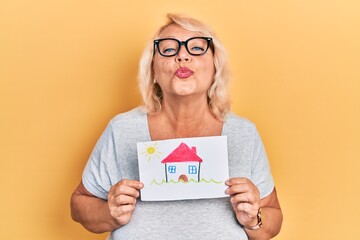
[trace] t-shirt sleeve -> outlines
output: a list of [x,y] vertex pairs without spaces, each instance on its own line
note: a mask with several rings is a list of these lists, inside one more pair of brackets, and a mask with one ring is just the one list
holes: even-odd
[[108,192],[110,188],[114,183],[114,179],[120,179],[120,172],[118,169],[116,149],[115,140],[112,128],[111,121],[106,128],[97,142],[84,169],[82,177],[82,181],[85,187],[89,192],[98,197],[106,200]]
[[252,156],[253,158],[253,163],[252,167],[251,178],[254,183],[258,188],[260,193],[260,198],[263,198],[269,195],[273,191],[274,187],[274,181],[272,176],[270,167],[268,159],[263,143],[259,134],[255,127],[254,136],[254,144]]

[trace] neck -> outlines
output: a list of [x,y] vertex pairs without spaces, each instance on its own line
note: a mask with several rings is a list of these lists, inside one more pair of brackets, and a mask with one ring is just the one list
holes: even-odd
[[221,135],[222,121],[214,116],[211,112],[205,100],[200,101],[195,99],[183,99],[177,100],[175,99],[171,101],[163,101],[162,110],[158,113],[148,116],[151,134],[152,139],[181,138],[189,137],[212,136]]
[[171,101],[163,101],[162,110],[162,114],[169,120],[174,124],[185,124],[187,123],[192,124],[195,122],[201,122],[205,119],[214,118],[213,114],[211,113],[207,103],[207,101],[195,99],[191,99],[187,98],[183,99],[175,99]]

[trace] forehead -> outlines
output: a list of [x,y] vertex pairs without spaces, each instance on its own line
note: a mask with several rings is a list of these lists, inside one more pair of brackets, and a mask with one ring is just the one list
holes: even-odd
[[165,38],[170,37],[175,38],[181,40],[188,40],[186,39],[193,37],[202,36],[204,35],[199,32],[196,32],[187,30],[176,24],[172,24],[163,29],[159,35],[160,38]]

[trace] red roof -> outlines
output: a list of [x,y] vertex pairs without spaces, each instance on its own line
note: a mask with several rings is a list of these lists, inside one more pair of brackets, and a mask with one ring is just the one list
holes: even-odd
[[204,161],[196,154],[196,147],[192,147],[191,150],[185,143],[181,143],[180,145],[165,158],[161,161],[161,163],[180,162],[200,162]]

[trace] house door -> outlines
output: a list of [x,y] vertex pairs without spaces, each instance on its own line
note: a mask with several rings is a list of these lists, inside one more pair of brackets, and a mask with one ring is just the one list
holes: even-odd
[[178,181],[181,182],[179,181],[188,182],[188,177],[184,174],[183,174],[179,176]]

